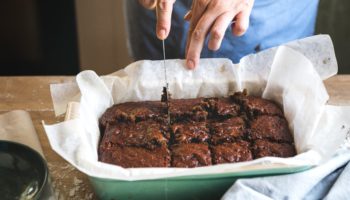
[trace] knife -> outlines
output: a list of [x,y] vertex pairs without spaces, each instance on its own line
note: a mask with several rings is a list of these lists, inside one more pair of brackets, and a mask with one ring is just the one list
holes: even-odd
[[166,64],[165,47],[164,40],[162,40],[163,57],[163,64],[164,74],[165,86],[163,88],[163,92],[161,101],[164,102],[166,102],[167,110],[167,120],[169,126],[170,124],[170,117],[169,104],[169,100],[170,96],[168,86],[169,86],[167,76],[167,71]]

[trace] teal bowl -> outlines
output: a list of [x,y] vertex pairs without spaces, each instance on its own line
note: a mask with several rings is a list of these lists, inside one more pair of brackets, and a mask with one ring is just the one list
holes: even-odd
[[41,155],[36,151],[29,147],[18,143],[7,141],[0,140],[0,192],[1,196],[0,199],[5,200],[17,200],[15,199],[26,200],[28,199],[33,200],[42,199],[41,196],[48,184],[48,169],[45,161]]

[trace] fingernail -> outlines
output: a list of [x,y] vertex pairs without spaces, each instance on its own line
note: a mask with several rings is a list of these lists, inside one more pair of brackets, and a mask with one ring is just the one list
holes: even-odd
[[186,61],[188,62],[186,63],[188,68],[190,69],[194,69],[195,68],[195,64],[193,60],[190,59]]
[[166,30],[165,29],[161,29],[159,32],[159,37],[160,35],[161,39],[165,39],[166,35]]
[[192,15],[192,14],[191,10],[187,12],[184,17],[184,20],[189,21],[191,19]]

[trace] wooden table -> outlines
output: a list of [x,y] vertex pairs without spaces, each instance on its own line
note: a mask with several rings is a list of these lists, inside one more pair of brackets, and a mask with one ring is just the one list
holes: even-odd
[[[4,113],[9,111],[18,109],[25,110],[29,112],[33,121],[35,128],[40,140],[49,168],[51,175],[53,188],[58,199],[96,199],[95,195],[86,175],[81,173],[55,153],[51,148],[41,123],[42,119],[48,124],[56,123],[62,121],[63,117],[55,117],[51,100],[49,85],[53,83],[60,83],[74,80],[73,77],[56,76],[50,77],[40,77],[0,77],[0,113]],[[329,104],[336,105],[350,105],[350,75],[337,75],[325,81],[326,87],[330,96]]]

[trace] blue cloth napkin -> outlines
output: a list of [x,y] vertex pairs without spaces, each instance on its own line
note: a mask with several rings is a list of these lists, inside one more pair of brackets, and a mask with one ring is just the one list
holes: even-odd
[[238,179],[230,189],[226,192],[222,198],[222,200],[240,199],[282,199],[286,200],[299,199],[305,199],[309,200],[318,199],[350,199],[350,147],[343,147],[337,151],[337,152],[330,160],[318,166],[304,172],[286,175],[275,176],[254,178]]

